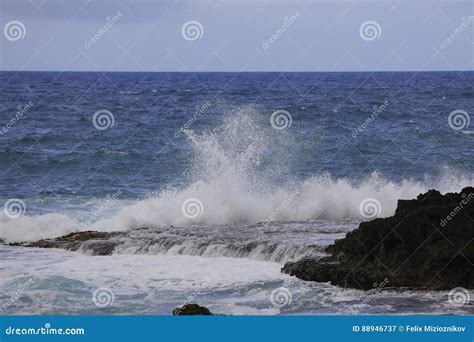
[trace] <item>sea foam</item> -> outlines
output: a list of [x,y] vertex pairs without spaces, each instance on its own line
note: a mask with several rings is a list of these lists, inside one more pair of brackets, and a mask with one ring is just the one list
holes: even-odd
[[[377,216],[384,217],[393,215],[399,199],[410,199],[434,187],[442,192],[457,191],[474,183],[472,175],[463,175],[446,168],[436,177],[426,177],[425,181],[405,180],[398,182],[387,179],[376,171],[359,180],[333,177],[325,172],[301,180],[291,172],[290,158],[294,144],[290,133],[273,131],[256,121],[251,109],[243,109],[229,115],[218,129],[200,134],[187,130],[183,131],[194,151],[195,158],[192,170],[183,170],[183,174],[190,174],[192,180],[186,185],[166,188],[148,198],[136,201],[127,205],[121,205],[119,201],[112,206],[108,215],[104,214],[91,224],[84,225],[91,217],[72,217],[68,212],[14,218],[10,219],[4,213],[0,214],[0,238],[7,242],[29,241],[60,236],[75,231],[91,230],[110,231],[149,227],[204,225],[251,224],[261,222],[268,223],[282,221],[306,221],[322,219],[368,219],[361,211],[360,206],[365,199],[375,199],[378,207]],[[190,199],[194,201],[196,212],[183,213],[183,204]]]

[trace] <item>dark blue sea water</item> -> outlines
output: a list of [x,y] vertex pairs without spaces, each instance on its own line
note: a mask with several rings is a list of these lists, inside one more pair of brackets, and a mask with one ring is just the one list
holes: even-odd
[[[42,251],[2,246],[0,252],[9,263],[2,271],[1,293],[13,293],[31,277],[34,281],[28,291],[34,294],[11,308],[12,313],[168,313],[198,287],[201,301],[221,313],[242,314],[306,313],[350,313],[355,304],[363,313],[454,312],[446,300],[447,293],[384,292],[378,303],[367,302],[362,292],[345,290],[325,284],[310,284],[279,273],[282,262],[320,253],[322,248],[356,227],[361,220],[392,215],[400,198],[413,198],[432,187],[446,193],[474,183],[474,123],[470,123],[474,100],[474,72],[370,73],[86,73],[0,72],[0,203],[6,207],[0,215],[0,239],[11,242],[53,237],[79,230],[128,230],[147,227],[156,228],[158,236],[140,235],[109,257],[90,257],[87,252]],[[114,291],[116,302],[112,308],[99,309],[90,301],[90,294],[103,286]],[[284,307],[272,305],[268,294],[281,286],[291,290],[292,302]],[[375,212],[363,212],[361,205],[369,198],[375,205]],[[264,238],[254,228],[262,221],[267,223]]]
[[[1,72],[0,79],[2,97],[0,101],[0,123],[4,125],[15,116],[18,106],[24,106],[30,99],[35,104],[10,130],[0,137],[0,159],[3,180],[0,194],[2,198],[58,195],[100,196],[124,186],[123,197],[132,197],[168,184],[184,182],[182,172],[193,164],[194,153],[185,135],[173,136],[196,112],[198,107],[211,103],[189,128],[199,133],[220,127],[224,118],[252,107],[252,118],[266,129],[270,127],[270,117],[273,111],[283,109],[291,114],[292,126],[283,132],[273,131],[274,135],[289,135],[292,141],[290,146],[276,146],[262,161],[261,168],[267,168],[276,154],[286,154],[292,175],[301,179],[327,172],[338,178],[360,179],[376,170],[394,182],[409,179],[423,180],[426,175],[438,176],[444,165],[462,173],[471,173],[474,168],[471,152],[474,146],[474,137],[462,131],[454,131],[448,124],[448,115],[455,110],[472,111],[474,72],[396,73],[166,73],[32,73]],[[92,115],[101,108],[113,112],[115,121],[112,128],[102,131],[95,129],[92,123]],[[374,106],[381,106],[387,100],[388,106],[355,140],[351,134],[374,113]]]

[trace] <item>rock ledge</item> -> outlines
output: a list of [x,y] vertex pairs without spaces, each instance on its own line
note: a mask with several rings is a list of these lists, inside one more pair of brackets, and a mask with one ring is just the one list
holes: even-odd
[[326,249],[329,256],[318,259],[305,258],[299,261],[286,263],[281,271],[304,280],[320,282],[330,282],[334,285],[369,290],[387,278],[391,287],[403,287],[438,290],[462,287],[469,289],[474,289],[474,188],[468,187],[457,193],[440,194],[437,190],[431,190],[413,200],[399,200],[395,215],[388,218],[380,218],[361,223],[359,228],[347,234],[346,238],[338,240]]

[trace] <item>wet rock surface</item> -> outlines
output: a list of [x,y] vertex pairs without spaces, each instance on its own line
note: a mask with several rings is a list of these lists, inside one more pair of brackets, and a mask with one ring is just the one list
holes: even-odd
[[120,237],[122,237],[126,234],[123,232],[107,232],[86,231],[80,232],[73,233],[60,237],[52,239],[45,239],[33,242],[12,243],[11,245],[16,246],[48,248],[60,248],[72,251],[83,249],[88,252],[95,255],[111,255],[115,248],[121,243]]
[[358,229],[348,233],[344,239],[339,240],[325,249],[329,256],[320,258],[307,258],[294,262],[287,262],[281,271],[304,280],[320,282],[330,282],[335,285],[366,290],[373,288],[387,278],[391,287],[404,287],[441,290],[457,287],[474,288],[474,188],[468,187],[457,193],[440,194],[437,190],[431,190],[413,200],[399,200],[395,215],[388,218],[380,218],[361,223]]
[[207,307],[201,306],[197,304],[187,304],[176,308],[171,312],[174,316],[195,315],[213,315]]

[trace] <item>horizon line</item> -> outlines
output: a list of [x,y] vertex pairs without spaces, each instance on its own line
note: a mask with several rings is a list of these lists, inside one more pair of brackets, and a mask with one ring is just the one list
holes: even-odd
[[474,70],[424,70],[420,71],[414,70],[388,70],[366,71],[345,70],[337,71],[334,70],[330,71],[313,71],[315,70],[307,71],[257,71],[259,70],[251,71],[172,71],[127,71],[129,70],[121,71],[103,71],[81,70],[12,70],[0,70],[0,72],[15,72],[19,73],[24,72],[32,72],[71,73],[389,73],[387,72],[396,73],[416,73],[439,72],[473,72]]

